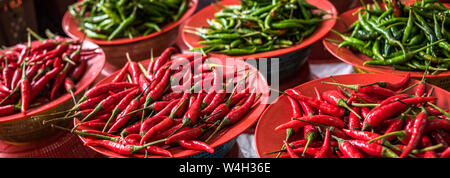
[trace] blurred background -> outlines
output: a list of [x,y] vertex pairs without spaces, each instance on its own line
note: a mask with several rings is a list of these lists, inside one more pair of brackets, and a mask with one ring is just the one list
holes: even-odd
[[[0,46],[10,46],[21,42],[25,42],[27,37],[26,28],[28,27],[40,34],[44,34],[45,29],[48,29],[57,34],[64,35],[64,33],[61,28],[61,20],[69,4],[70,5],[78,0],[0,0]],[[328,0],[335,5],[339,12],[343,12],[350,9],[360,6],[360,0]],[[218,0],[200,0],[199,5],[197,10],[198,10]],[[373,0],[363,0],[369,3]],[[441,0],[444,1],[450,1],[450,0]]]

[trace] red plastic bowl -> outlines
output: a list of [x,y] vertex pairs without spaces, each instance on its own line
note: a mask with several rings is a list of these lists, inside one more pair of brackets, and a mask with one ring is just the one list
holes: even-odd
[[[55,133],[60,130],[53,129],[48,125],[43,125],[42,121],[50,119],[53,117],[45,117],[31,118],[33,116],[48,114],[69,109],[74,105],[70,94],[66,93],[58,98],[41,106],[29,109],[26,114],[18,113],[12,115],[0,117],[0,140],[17,143],[31,142],[47,138]],[[83,49],[97,49],[97,55],[94,57],[88,60],[88,66],[86,71],[80,81],[76,83],[76,90],[74,94],[79,98],[83,94],[85,89],[89,87],[101,72],[105,63],[105,55],[99,46],[91,42],[85,41],[83,45]],[[40,41],[34,41],[31,45],[39,45]],[[55,118],[62,115],[56,115]]]
[[[108,60],[107,62],[119,67],[122,67],[127,61],[125,54],[129,52],[131,59],[136,60],[143,60],[150,57],[149,49],[152,48],[155,56],[159,55],[165,49],[175,43],[179,28],[177,27],[188,19],[195,11],[198,4],[198,0],[191,0],[189,7],[183,16],[177,21],[166,24],[161,30],[160,32],[155,32],[145,36],[136,37],[132,39],[127,38],[123,38],[109,41],[105,40],[94,39],[86,37],[86,39],[100,46],[104,51]],[[62,27],[64,31],[69,37],[77,39],[82,39],[85,33],[79,30],[79,26],[75,19],[67,11],[62,20]]]
[[[290,120],[292,115],[292,110],[289,104],[287,97],[283,95],[279,97],[277,102],[269,106],[261,116],[256,128],[255,136],[257,153],[262,158],[274,158],[277,154],[264,155],[264,153],[275,151],[280,149],[282,145],[282,140],[284,140],[286,135],[284,131],[275,131],[274,128]],[[378,81],[395,82],[401,80],[402,76],[379,74],[349,74],[345,75],[332,76],[340,83],[347,84],[361,84],[361,85],[373,83]],[[339,88],[337,86],[321,83],[324,82],[334,82],[328,77],[311,81],[295,87],[294,89],[302,92],[306,96],[315,97],[314,86],[321,92],[334,89],[335,90]],[[427,88],[429,89],[434,86],[435,89],[432,95],[438,97],[437,101],[437,105],[442,108],[450,108],[450,92],[433,85],[427,84]],[[408,85],[414,84],[418,80],[411,80]],[[408,94],[413,94],[410,89]]]
[[[314,33],[307,37],[301,43],[288,48],[285,48],[267,52],[258,53],[250,55],[240,56],[232,56],[235,58],[248,59],[271,58],[269,57],[279,56],[299,50],[308,46],[314,43],[324,37],[335,24],[336,22],[335,18],[337,18],[337,11],[335,7],[327,0],[307,0],[307,2],[331,14],[331,16],[329,15],[325,16],[325,18],[334,18],[321,23]],[[190,48],[195,48],[203,46],[197,43],[203,40],[202,38],[194,34],[184,32],[185,26],[194,27],[203,27],[208,26],[207,19],[213,19],[215,13],[222,9],[222,7],[216,4],[213,4],[199,11],[182,26],[183,31],[181,34],[182,39],[186,45]],[[224,0],[217,3],[224,5],[238,5],[240,4],[238,0]]]
[[[260,99],[260,103],[255,105],[252,110],[248,113],[239,121],[233,125],[220,132],[207,143],[214,148],[218,147],[233,140],[236,137],[255,124],[267,105],[263,103],[267,103],[269,98],[269,94],[270,90],[266,81],[262,74],[258,72],[255,82],[256,89],[263,94]],[[102,154],[110,157],[121,158],[144,158],[145,154],[135,154],[131,156],[122,155],[114,152],[106,148],[98,146],[88,146],[98,152]],[[169,149],[172,153],[175,158],[179,158],[191,156],[196,155],[202,153],[202,151],[189,150],[185,150],[180,147],[177,147]],[[246,66],[250,67],[252,71],[256,70],[253,66],[240,60],[235,61],[233,60],[226,60],[218,56],[212,56],[219,60],[221,64],[229,66],[239,66],[239,68]],[[110,82],[118,72],[118,71],[109,76],[98,83],[96,85],[104,84]],[[84,143],[91,139],[78,136]],[[154,155],[150,155],[149,158],[161,158],[161,156]],[[147,66],[150,60],[142,61],[143,65]],[[75,124],[79,122],[76,118],[74,121]],[[81,125],[78,129],[84,129]]]
[[[363,54],[353,51],[345,47],[338,49],[338,44],[327,41],[324,39],[342,40],[339,36],[333,33],[329,33],[323,40],[323,44],[329,52],[337,58],[353,66],[358,69],[362,69],[361,73],[362,72],[366,72],[386,74],[391,74],[403,76],[410,73],[413,78],[422,78],[424,72],[416,71],[405,71],[395,70],[390,66],[363,65],[364,62],[371,59]],[[347,11],[340,15],[339,19],[333,29],[337,31],[341,32],[347,29],[353,22],[357,20],[357,13],[354,17],[352,14],[362,7],[360,7]],[[450,81],[449,79],[450,75],[450,71],[445,71],[447,72],[442,72],[436,75],[427,75],[427,81],[438,86],[448,90],[450,89]],[[450,4],[444,4],[448,7],[450,7]]]

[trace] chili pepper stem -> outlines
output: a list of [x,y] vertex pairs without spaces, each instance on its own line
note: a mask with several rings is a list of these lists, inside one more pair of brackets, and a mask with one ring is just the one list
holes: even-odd
[[109,140],[116,142],[119,140],[119,137],[110,137],[102,135],[90,133],[81,132],[76,130],[72,131],[73,130],[69,129],[53,124],[50,125],[52,126],[50,127],[55,128],[66,131],[82,136],[91,136],[102,139]]
[[223,126],[228,124],[229,120],[226,118],[224,118],[218,126],[205,141],[206,142],[208,142],[218,131],[222,129]]
[[354,114],[360,119],[362,119],[362,117],[356,112],[348,106],[346,102],[342,99],[339,99],[337,103],[337,105],[345,108]]
[[41,42],[45,41],[44,40],[44,38],[38,35],[38,34],[28,27],[27,27],[26,31],[27,30],[30,34]]
[[376,107],[380,106],[380,104],[368,103],[356,103],[352,102],[351,105],[357,107],[370,107],[374,108],[372,107]]
[[430,102],[427,102],[427,104],[431,106],[443,114],[448,118],[450,118],[450,113],[449,113],[437,106]]
[[391,132],[375,138],[368,141],[368,143],[371,143],[381,139],[388,138],[386,137],[394,136],[405,137],[406,135],[405,131],[401,130],[399,131]]

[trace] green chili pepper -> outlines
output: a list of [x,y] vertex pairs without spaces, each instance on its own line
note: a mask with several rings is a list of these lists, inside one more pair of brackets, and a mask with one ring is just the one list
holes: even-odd
[[109,37],[108,35],[108,40],[112,40],[113,39],[120,33],[136,19],[136,13],[137,7],[134,7],[133,11],[129,17],[124,21],[121,23],[120,24],[110,35]]
[[426,49],[431,47],[431,46],[435,45],[440,41],[432,43],[431,44],[423,47],[419,49],[413,51],[409,51],[406,53],[406,57],[402,55],[390,58],[383,60],[373,60],[364,62],[364,65],[368,64],[375,65],[385,65],[400,64],[404,63],[408,61],[413,58],[415,54]]
[[409,16],[406,27],[405,27],[402,39],[402,43],[406,43],[411,33],[412,28],[414,24],[413,21],[414,21],[413,17],[412,12],[413,11],[409,10]]
[[380,40],[375,40],[374,45],[373,43],[372,49],[374,56],[375,57],[381,60],[384,60],[384,58],[381,53],[380,48]]

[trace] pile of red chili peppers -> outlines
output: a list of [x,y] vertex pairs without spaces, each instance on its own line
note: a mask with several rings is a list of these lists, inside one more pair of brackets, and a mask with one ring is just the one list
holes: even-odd
[[[130,58],[128,62],[109,83],[97,85],[88,90],[85,94],[63,119],[72,118],[77,118],[79,122],[70,131],[76,134],[89,138],[84,145],[105,147],[121,155],[132,156],[138,153],[146,156],[150,154],[168,157],[173,157],[171,148],[177,147],[186,150],[199,150],[214,153],[214,149],[208,144],[221,129],[237,122],[249,112],[257,101],[260,95],[251,87],[252,81],[250,81],[251,69],[245,69],[245,75],[239,79],[234,72],[231,78],[225,73],[220,72],[219,68],[227,66],[213,65],[208,62],[208,56],[201,56],[197,59],[195,53],[178,54],[175,48],[169,47],[158,58],[152,58],[148,66],[144,67],[140,62],[134,62]],[[191,70],[181,70],[181,66],[188,63]],[[189,89],[176,90],[180,86],[193,86]],[[174,85],[175,79],[184,76],[183,80]],[[211,88],[201,87],[207,83],[211,84]],[[67,129],[54,125],[54,127],[67,130]],[[195,70],[199,71],[195,76]]]
[[287,135],[280,150],[264,154],[275,154],[281,158],[450,158],[450,115],[447,109],[443,109],[436,106],[436,98],[432,96],[433,88],[427,88],[423,80],[408,86],[410,79],[409,74],[396,83],[378,82],[367,85],[345,85],[339,83],[332,78],[335,82],[322,82],[326,84],[337,85],[339,89],[320,92],[316,89],[316,97],[304,96],[300,91],[289,89],[283,92],[287,97],[292,108],[292,120],[275,127],[276,131],[286,130]]
[[82,42],[78,40],[68,39],[58,36],[53,36],[47,39],[44,39],[33,32],[30,32],[41,42],[31,46],[31,38],[30,34],[28,44],[19,44],[4,50],[0,50],[1,75],[0,88],[0,116],[5,116],[20,112],[24,114],[32,107],[38,106],[43,103],[47,103],[57,98],[65,93],[74,93],[76,88],[75,84],[81,79],[85,72],[87,67],[87,61],[98,54],[95,49],[82,49]]

